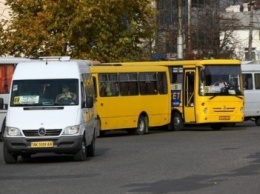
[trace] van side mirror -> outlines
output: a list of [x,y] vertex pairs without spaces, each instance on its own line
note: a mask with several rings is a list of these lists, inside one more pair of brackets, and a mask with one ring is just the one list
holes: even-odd
[[2,98],[0,98],[0,110],[3,110],[5,108],[4,103],[4,99]]
[[83,108],[93,108],[94,102],[94,100],[92,96],[87,96],[85,100],[85,102],[83,102],[82,107]]

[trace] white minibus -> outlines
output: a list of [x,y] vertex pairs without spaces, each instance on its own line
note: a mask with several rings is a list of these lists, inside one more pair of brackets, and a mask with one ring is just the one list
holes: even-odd
[[39,60],[27,62],[18,63],[14,72],[10,92],[10,96],[6,121],[6,125],[3,138],[3,152],[5,164],[16,163],[19,156],[25,159],[29,159],[32,154],[43,153],[68,154],[72,155],[76,161],[82,161],[86,159],[86,156],[93,156],[95,152],[96,129],[96,112],[94,102],[95,87],[94,87],[92,75],[89,68],[92,62],[88,60],[72,60],[68,57],[44,57]]
[[260,126],[260,64],[247,62],[243,62],[241,67],[242,69],[242,73],[244,85],[245,106],[245,120],[250,120],[254,121],[257,126]]

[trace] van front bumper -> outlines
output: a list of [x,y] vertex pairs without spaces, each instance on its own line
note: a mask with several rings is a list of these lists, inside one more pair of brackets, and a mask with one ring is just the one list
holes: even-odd
[[[61,136],[57,138],[44,138],[30,139],[23,137],[5,137],[4,139],[4,143],[9,153],[20,155],[23,154],[27,154],[46,153],[67,154],[74,154],[78,152],[82,146],[83,137],[84,136],[81,135],[77,136]],[[39,147],[32,147],[32,143],[36,143],[41,144],[41,142],[52,142],[52,146],[50,147],[45,147],[40,145]]]

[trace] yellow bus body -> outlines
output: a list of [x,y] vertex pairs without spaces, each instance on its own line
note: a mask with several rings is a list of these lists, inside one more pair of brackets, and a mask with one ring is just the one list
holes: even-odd
[[[130,66],[104,66],[101,65],[97,66],[91,66],[91,71],[94,78],[94,82],[96,83],[96,105],[98,117],[100,125],[100,134],[98,135],[103,135],[105,131],[120,130],[126,130],[131,133],[135,132],[138,128],[140,118],[146,118],[146,127],[145,131],[138,131],[138,135],[139,134],[147,133],[149,127],[154,127],[163,126],[169,124],[171,119],[171,92],[169,82],[169,77],[168,68],[164,67],[155,66],[151,67],[143,66],[134,67]],[[138,76],[143,73],[143,74],[148,73],[161,73],[165,74],[165,84],[165,94],[156,93],[152,94],[147,94],[141,95],[140,93],[133,95],[129,94],[126,95],[122,93],[114,95],[108,94],[104,95],[102,91],[102,84],[106,84],[106,88],[109,83],[105,83],[101,80],[102,76],[113,75],[117,75],[113,77],[117,77],[120,75],[137,74]],[[110,83],[108,87],[114,87],[116,86],[121,88],[121,83],[119,79],[114,83]],[[124,91],[122,89],[120,92]]]
[[[226,124],[232,124],[239,123],[244,121],[244,101],[243,86],[241,70],[241,60],[225,59],[211,59],[209,60],[187,60],[165,61],[130,62],[114,63],[108,63],[103,65],[114,66],[164,66],[169,68],[170,75],[171,79],[170,80],[172,96],[171,100],[172,112],[172,118],[171,125],[174,130],[181,130],[185,124],[209,124],[214,130],[218,130]],[[226,92],[215,91],[211,88],[217,88],[220,90],[217,85],[213,85],[213,80],[221,76],[223,75],[231,81],[236,82],[233,86],[230,84],[229,88],[225,88]],[[183,76],[182,80],[175,84],[174,80],[176,80],[174,71],[178,69],[183,72],[179,72]],[[203,84],[202,73],[200,72],[206,72],[206,82],[212,82],[212,85]],[[193,93],[190,97],[188,91],[193,86]],[[189,83],[189,75],[193,75],[193,82]],[[229,74],[228,70],[235,72],[235,75]],[[194,99],[192,103],[188,103],[190,99]],[[210,80],[212,73],[212,80]]]

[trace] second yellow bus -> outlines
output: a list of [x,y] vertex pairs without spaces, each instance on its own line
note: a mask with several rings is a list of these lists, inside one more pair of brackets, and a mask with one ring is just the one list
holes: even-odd
[[157,127],[169,124],[171,120],[171,91],[169,83],[169,75],[168,68],[164,67],[144,67],[140,66],[136,67],[126,66],[127,67],[117,66],[107,66],[97,65],[95,66],[91,66],[91,71],[93,75],[96,86],[96,100],[99,129],[98,136],[103,136],[105,132],[113,130],[125,130],[131,134],[143,134],[147,133],[149,127]]

